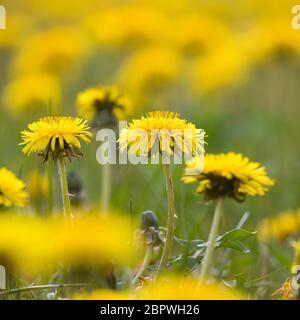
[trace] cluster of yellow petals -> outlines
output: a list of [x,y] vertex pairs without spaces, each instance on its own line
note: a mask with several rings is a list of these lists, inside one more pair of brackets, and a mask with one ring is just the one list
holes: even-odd
[[6,207],[16,206],[19,207],[24,207],[26,204],[29,197],[28,193],[24,190],[25,188],[25,183],[21,180],[16,177],[14,173],[8,170],[8,169],[4,167],[0,169],[0,206],[2,205]]
[[23,152],[29,155],[33,152],[43,152],[48,148],[53,152],[57,149],[57,144],[62,151],[68,146],[70,146],[79,149],[81,148],[80,139],[88,143],[92,134],[89,130],[89,128],[86,121],[80,118],[66,117],[46,117],[28,125],[28,130],[22,131],[22,136],[23,142],[20,144],[24,145]]
[[286,239],[290,236],[294,235],[298,233],[300,229],[300,209],[296,210],[291,210],[285,211],[273,217],[267,218],[261,221],[258,227],[258,236],[260,240],[265,241],[269,241],[273,240],[282,241]]
[[149,154],[153,147],[158,144],[158,148],[157,152],[164,153],[171,155],[175,152],[190,154],[191,157],[204,152],[204,138],[205,134],[203,130],[199,129],[192,123],[180,118],[178,113],[163,111],[157,111],[155,112],[150,112],[145,116],[140,119],[133,120],[129,127],[121,131],[120,140],[120,149],[123,150],[129,147],[129,153]]
[[[199,193],[212,192],[214,197],[225,196],[232,196],[237,197],[240,195],[263,196],[274,183],[274,181],[267,176],[265,168],[256,162],[252,162],[246,157],[241,154],[231,152],[224,154],[206,154],[204,160],[204,170],[198,174],[192,175],[184,175],[183,180],[185,183],[200,182],[197,191]],[[195,159],[185,165],[187,170],[196,169],[197,162]]]

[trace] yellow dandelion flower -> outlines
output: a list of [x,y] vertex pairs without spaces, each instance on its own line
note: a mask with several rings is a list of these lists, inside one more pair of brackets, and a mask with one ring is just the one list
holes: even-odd
[[174,154],[184,153],[189,155],[190,157],[204,153],[204,131],[200,129],[197,129],[195,125],[179,117],[179,114],[173,112],[163,111],[157,111],[155,112],[150,112],[144,117],[132,121],[128,128],[122,130],[120,136],[120,149],[123,150],[129,147],[129,153],[137,153],[140,155],[151,155],[155,156],[158,153],[168,156]]
[[249,65],[249,60],[247,56],[237,44],[230,43],[230,44],[221,44],[216,50],[209,51],[197,59],[193,68],[194,78],[194,82],[193,89],[195,93],[206,94],[210,94],[215,92],[215,90],[237,85],[244,81],[248,73]]
[[62,26],[48,29],[35,34],[26,41],[21,48],[13,63],[14,70],[18,73],[28,73],[40,71],[57,75],[61,75],[74,70],[89,53],[89,44],[86,37],[81,30],[74,28]]
[[96,264],[101,265],[107,261],[111,261],[115,264],[120,265],[127,264],[132,257],[132,233],[130,227],[130,221],[119,213],[111,211],[109,215],[99,215],[98,212],[89,212],[83,215],[76,216],[72,223],[64,220],[60,216],[56,217],[42,218],[23,215],[22,216],[11,213],[0,215],[0,254],[4,259],[25,271],[34,273],[46,271],[52,267],[56,267],[64,263],[74,266],[79,266],[83,264]]
[[142,49],[131,55],[124,63],[121,67],[117,75],[117,79],[119,83],[130,91],[134,93],[138,100],[151,96],[153,100],[153,94],[157,94],[166,89],[175,81],[179,71],[180,59],[176,51],[168,48],[158,47],[152,47],[148,48]]
[[125,149],[129,148],[129,153],[143,157],[155,157],[161,154],[166,183],[168,203],[168,210],[167,233],[164,249],[158,269],[157,274],[161,272],[167,263],[173,238],[174,220],[175,207],[174,202],[174,190],[170,168],[170,159],[171,155],[180,156],[179,160],[182,161],[182,154],[186,155],[190,158],[198,155],[201,156],[204,152],[204,138],[205,134],[203,130],[197,129],[195,125],[179,117],[179,113],[169,112],[155,111],[157,112],[150,112],[144,117],[132,121],[128,128],[123,129],[120,134],[119,142],[121,151]]
[[258,236],[261,241],[269,241],[273,239],[279,241],[283,241],[290,236],[297,234],[300,230],[300,209],[296,210],[289,210],[281,213],[275,217],[267,218],[261,221],[258,227]]
[[26,205],[28,198],[28,193],[24,190],[25,186],[24,182],[18,179],[12,172],[7,169],[3,167],[4,168],[0,168],[0,207],[2,206],[9,207],[13,206],[22,207]]
[[87,121],[80,118],[64,117],[46,117],[28,125],[28,129],[21,132],[23,142],[20,145],[24,145],[23,152],[29,155],[33,152],[43,155],[46,161],[50,152],[54,160],[61,154],[65,157],[77,157],[82,155],[80,151],[81,145],[79,140],[89,143],[92,133],[88,131]]
[[138,288],[136,291],[130,292],[117,292],[110,290],[96,290],[95,292],[89,293],[76,294],[73,298],[79,300],[107,300],[111,298],[121,299],[144,300],[244,300],[245,298],[242,294],[235,290],[227,288],[222,285],[217,283],[211,284],[203,284],[199,287],[196,280],[192,278],[182,278],[179,276],[164,276],[164,278],[159,278],[155,283]]
[[[160,39],[167,28],[167,21],[161,11],[157,10],[153,7],[135,4],[133,5],[121,6],[98,11],[90,15],[85,19],[84,24],[91,33],[95,40],[101,44],[110,45],[117,47],[130,47],[150,43]],[[101,21],[101,25],[99,25],[99,21]]]
[[[245,156],[231,152],[226,154],[207,154],[204,159],[204,168],[201,174],[192,176],[188,174],[183,176],[182,180],[186,183],[199,182],[200,184],[197,189],[198,194],[205,194],[207,199],[216,199],[222,197],[231,197],[238,201],[244,201],[247,195],[254,196],[259,195],[261,196],[265,194],[274,183],[274,181],[267,176],[265,168],[256,162],[252,162]],[[196,162],[192,161],[187,163],[186,168],[189,169],[194,169]]]
[[23,75],[14,79],[4,88],[3,99],[3,104],[8,110],[18,114],[27,112],[40,111],[44,112],[48,108],[50,100],[54,111],[59,109],[61,98],[61,90],[59,82],[55,77],[45,73],[33,73],[35,74]]
[[85,118],[83,119],[92,120],[92,126],[98,128],[100,127],[115,126],[118,120],[123,119],[125,114],[129,112],[132,108],[130,99],[125,95],[120,92],[117,87],[99,87],[91,88],[79,93],[77,97],[77,108],[79,116]]
[[224,42],[229,36],[229,31],[227,27],[220,20],[208,15],[190,14],[178,18],[175,22],[175,26],[176,31],[172,35],[177,46],[181,49],[187,54],[196,55],[201,54],[214,49],[217,50],[216,48],[222,40]]

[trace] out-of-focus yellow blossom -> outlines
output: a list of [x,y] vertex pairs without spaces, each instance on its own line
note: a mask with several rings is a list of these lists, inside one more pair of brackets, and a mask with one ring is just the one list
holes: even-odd
[[274,183],[274,181],[267,176],[265,168],[256,162],[252,162],[245,156],[231,152],[226,154],[206,154],[204,160],[204,169],[202,173],[194,175],[189,174],[190,169],[195,169],[197,162],[195,159],[187,163],[186,166],[187,170],[182,179],[186,183],[200,182],[200,184],[197,189],[197,193],[203,193],[209,199],[215,199],[221,197],[232,197],[238,201],[243,201],[247,195],[254,196],[259,195],[261,196],[265,194]]
[[179,114],[172,112],[155,111],[157,112],[149,112],[146,116],[139,119],[133,120],[129,127],[122,130],[120,136],[120,150],[123,150],[129,147],[129,152],[134,154],[154,156],[159,153],[169,156],[175,153],[187,153],[190,157],[204,153],[204,131],[200,129],[197,129],[195,125],[179,117]]
[[54,160],[62,153],[64,157],[72,158],[77,157],[82,155],[80,151],[81,148],[80,139],[89,144],[92,133],[88,131],[87,121],[80,118],[64,117],[46,117],[28,125],[28,129],[21,132],[23,142],[19,144],[24,145],[23,152],[29,156],[32,152],[41,154],[46,161],[48,158],[50,152]]
[[176,30],[173,35],[176,45],[180,47],[185,53],[194,55],[204,53],[208,51],[214,50],[218,50],[220,43],[225,41],[229,36],[229,31],[225,24],[211,16],[199,15],[194,14],[182,17],[181,17],[175,21],[174,29]]
[[73,223],[65,221],[62,217],[42,218],[14,215],[13,213],[0,215],[0,254],[4,259],[28,272],[41,272],[51,267],[56,267],[62,264],[75,265],[101,264],[108,261],[118,264],[127,263],[132,256],[132,247],[131,238],[130,221],[118,214],[112,212],[108,215],[104,215],[100,216],[98,212],[77,216],[73,219]]
[[278,20],[264,21],[256,25],[248,34],[244,34],[244,38],[241,39],[248,55],[255,61],[266,61],[266,59],[274,57],[286,57],[300,54],[300,36],[299,32],[291,27],[290,17],[285,20]]
[[227,288],[220,284],[202,284],[199,288],[196,279],[190,278],[182,278],[178,276],[165,276],[159,279],[153,284],[147,285],[132,292],[117,292],[105,290],[98,290],[89,294],[88,293],[75,295],[74,298],[78,300],[106,300],[116,298],[116,299],[149,300],[244,300],[245,298],[242,294],[232,289]]
[[19,73],[42,71],[52,73],[56,75],[61,75],[78,68],[82,64],[82,60],[86,57],[89,52],[90,47],[86,37],[80,30],[70,27],[60,26],[62,27],[54,27],[40,32],[34,35],[25,42],[21,47],[13,63],[14,70]]
[[28,194],[25,190],[25,183],[16,177],[14,173],[3,167],[4,168],[0,168],[0,206],[10,207],[12,206],[23,207],[26,205],[28,198]]
[[148,6],[142,6],[135,4],[136,5],[131,5],[112,8],[105,10],[100,10],[87,17],[85,24],[99,44],[111,45],[120,47],[130,47],[138,45],[160,41],[164,32],[168,27],[167,20],[164,16],[161,11],[157,11],[154,7]]
[[160,47],[156,47],[154,48],[149,48],[143,49],[131,55],[121,68],[117,76],[118,79],[122,87],[128,88],[129,91],[141,96],[146,95],[150,96],[156,92],[159,92],[174,83],[179,71],[180,61],[178,54],[174,50]]
[[31,199],[40,198],[46,198],[48,197],[48,193],[49,183],[47,174],[43,173],[41,173],[37,170],[33,170],[30,174],[28,181],[28,191]]
[[249,63],[250,63],[249,58],[239,46],[235,45],[231,42],[229,43],[220,45],[220,47],[214,50],[208,52],[197,59],[194,66],[194,76],[195,82],[193,85],[193,89],[196,93],[207,94],[211,94],[218,90],[228,86],[234,86],[240,84],[246,77],[248,73]]
[[50,75],[45,73],[33,73],[35,74],[22,75],[12,80],[6,87],[3,94],[3,102],[4,106],[15,114],[29,112],[43,112],[48,111],[50,100],[52,109],[54,112],[60,108],[61,100],[61,90],[59,82],[56,77]]
[[[20,35],[25,35],[30,26],[31,26],[32,22],[31,22],[34,17],[30,17],[27,15],[22,14],[14,12],[9,12],[9,21],[7,21],[7,27],[5,31],[1,30],[0,43],[0,48],[16,48],[20,45],[19,44]],[[3,1],[0,3],[3,4]]]
[[290,236],[296,234],[300,232],[300,209],[296,210],[289,210],[281,213],[277,216],[265,219],[259,224],[258,229],[258,236],[260,240],[265,241],[269,241],[273,239],[279,241],[283,241]]
[[117,121],[125,118],[125,115],[131,112],[132,106],[131,102],[128,96],[120,92],[118,88],[113,86],[109,87],[100,86],[98,87],[90,88],[78,94],[76,103],[79,116],[92,121],[92,126],[97,128],[102,127],[112,126],[116,125]]

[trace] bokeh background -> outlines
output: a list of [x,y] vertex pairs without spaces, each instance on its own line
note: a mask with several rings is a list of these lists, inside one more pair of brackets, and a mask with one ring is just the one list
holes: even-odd
[[[276,184],[265,197],[249,199],[241,205],[227,199],[225,206],[224,231],[237,225],[244,212],[251,212],[246,227],[254,231],[262,219],[273,216],[284,210],[298,208],[300,200],[299,102],[300,98],[300,31],[291,28],[291,9],[295,2],[286,0],[238,0],[234,1],[200,0],[140,0],[136,1],[58,0],[45,1],[31,0],[1,0],[7,11],[7,30],[0,30],[0,164],[18,173],[29,185],[33,170],[38,170],[42,175],[45,169],[38,158],[23,156],[20,145],[20,132],[30,122],[50,113],[58,115],[76,115],[75,105],[77,93],[91,86],[115,84],[132,98],[134,109],[128,120],[150,111],[159,109],[175,111],[207,132],[207,152],[240,152],[265,165],[270,176],[276,180]],[[263,244],[256,240],[249,241],[252,254],[232,253],[232,259],[225,267],[241,287],[249,289],[260,297],[264,297],[279,287],[289,273],[293,252],[288,238],[285,242],[272,241]],[[134,215],[138,216],[143,210],[150,209],[156,212],[163,226],[166,221],[165,185],[159,166],[114,165],[113,170],[113,189],[111,206],[129,213],[129,204],[132,200]],[[213,206],[207,205],[195,193],[195,185],[184,185],[180,180],[183,170],[182,166],[173,166],[178,219],[175,234],[186,239],[206,238],[212,217]],[[87,205],[96,205],[100,200],[100,167],[96,161],[97,141],[84,148],[84,161],[72,161],[69,169],[78,173],[84,185]],[[218,260],[222,261],[223,257],[219,252]]]

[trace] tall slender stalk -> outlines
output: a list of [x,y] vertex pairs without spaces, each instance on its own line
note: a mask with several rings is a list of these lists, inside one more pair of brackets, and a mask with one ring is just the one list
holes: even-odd
[[72,215],[70,202],[69,197],[67,179],[65,163],[63,155],[60,155],[58,159],[59,174],[60,178],[61,186],[62,197],[64,210],[64,214],[66,221],[68,221],[72,222]]
[[132,285],[135,285],[138,280],[143,274],[144,272],[147,268],[150,262],[153,250],[153,243],[147,244],[146,251],[143,262],[141,266],[141,267],[136,275],[132,281]]
[[200,273],[199,284],[203,283],[203,281],[205,281],[209,274],[213,259],[213,255],[215,247],[215,241],[218,234],[223,208],[223,198],[220,198],[216,200],[216,206],[213,220],[209,235],[208,241],[208,245],[202,263],[202,265]]
[[47,165],[47,170],[48,188],[48,206],[47,211],[48,209],[48,215],[52,215],[51,214],[53,211],[53,192],[52,175],[52,161],[48,160]]
[[170,166],[169,164],[165,164],[163,165],[166,184],[167,193],[168,205],[167,232],[166,237],[166,239],[162,255],[156,275],[156,278],[162,270],[166,267],[170,253],[172,244],[174,227],[175,215],[175,210],[174,191],[172,177],[170,171]]
[[111,190],[111,167],[109,163],[107,163],[102,165],[101,187],[101,212],[106,213],[109,207],[110,196]]

